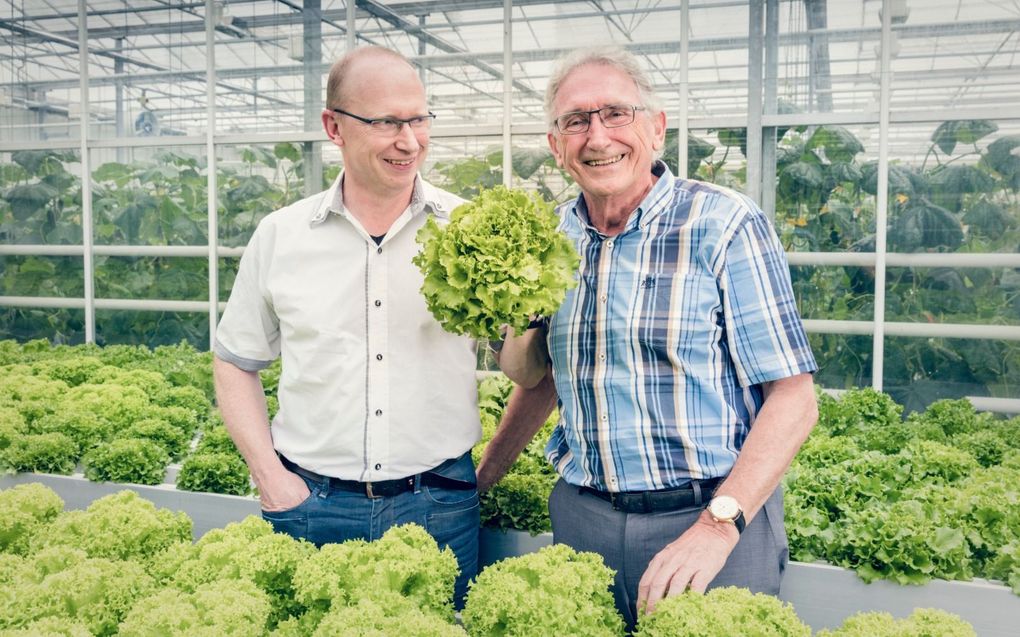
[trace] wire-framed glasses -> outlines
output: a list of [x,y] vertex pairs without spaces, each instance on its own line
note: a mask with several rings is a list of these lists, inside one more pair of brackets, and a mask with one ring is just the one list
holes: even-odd
[[398,133],[404,124],[408,125],[412,130],[426,130],[430,128],[433,120],[437,117],[432,111],[425,115],[420,115],[406,119],[402,119],[390,117],[376,118],[368,118],[354,114],[338,108],[330,109],[339,114],[344,115],[368,125],[373,131],[381,134],[394,135]]
[[608,105],[601,108],[587,111],[568,112],[555,118],[554,123],[557,130],[562,134],[568,135],[586,133],[589,129],[592,115],[597,113],[604,127],[609,128],[622,127],[631,124],[635,118],[636,111],[645,110],[644,107],[631,105]]

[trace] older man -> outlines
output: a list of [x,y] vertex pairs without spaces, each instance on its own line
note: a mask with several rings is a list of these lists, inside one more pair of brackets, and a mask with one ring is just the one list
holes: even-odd
[[[554,539],[578,549],[599,552],[616,572],[615,592],[618,608],[632,628],[642,607],[650,611],[663,596],[729,584],[777,594],[787,554],[779,480],[814,424],[817,413],[810,373],[817,369],[795,305],[784,252],[767,217],[748,197],[710,184],[675,178],[658,158],[665,140],[666,116],[636,58],[619,48],[576,50],[555,69],[547,88],[548,141],[557,161],[580,184],[581,196],[559,208],[560,226],[581,253],[579,284],[545,328],[508,336],[499,361],[507,375],[531,390],[512,399],[518,411],[524,398],[536,405],[546,404],[552,383],[539,383],[550,368],[562,415],[546,451],[561,477],[549,500]],[[508,449],[516,450],[532,428],[504,426],[478,473],[487,485]]]
[[[215,371],[217,399],[228,430],[246,460],[259,490],[264,517],[278,530],[320,544],[358,538],[374,540],[395,523],[421,523],[441,545],[453,548],[461,567],[455,590],[459,600],[477,569],[479,507],[470,448],[481,438],[475,378],[476,348],[474,341],[445,333],[429,313],[419,291],[423,277],[410,261],[418,250],[414,235],[430,215],[443,220],[462,200],[427,183],[418,175],[426,156],[432,119],[418,74],[405,58],[387,49],[369,46],[344,55],[331,69],[322,119],[326,133],[343,155],[344,171],[328,190],[268,215],[259,225],[245,251],[231,295],[217,333]],[[270,429],[258,371],[282,355],[280,409]]]

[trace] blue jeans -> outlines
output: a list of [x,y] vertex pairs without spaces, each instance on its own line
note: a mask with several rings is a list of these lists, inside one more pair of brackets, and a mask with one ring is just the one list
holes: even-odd
[[[337,543],[353,539],[376,540],[392,526],[413,522],[423,527],[434,537],[441,548],[449,546],[456,556],[460,570],[455,586],[455,605],[460,610],[470,580],[477,574],[479,525],[480,519],[478,494],[476,489],[461,490],[422,486],[392,497],[368,498],[365,494],[329,488],[328,481],[318,481],[302,476],[311,492],[309,497],[296,507],[284,511],[262,512],[263,518],[272,524],[275,531],[306,540],[320,547],[327,543]],[[469,452],[459,458],[442,464],[433,471],[457,480],[475,483],[475,469]]]

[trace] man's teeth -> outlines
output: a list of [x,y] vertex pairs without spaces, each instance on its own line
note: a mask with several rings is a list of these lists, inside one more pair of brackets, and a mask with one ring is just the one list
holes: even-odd
[[412,164],[414,160],[398,160],[388,159],[387,162],[400,166],[404,166]]
[[589,160],[584,162],[591,166],[602,166],[611,164],[622,160],[623,155],[621,154],[614,157],[606,159],[596,160]]

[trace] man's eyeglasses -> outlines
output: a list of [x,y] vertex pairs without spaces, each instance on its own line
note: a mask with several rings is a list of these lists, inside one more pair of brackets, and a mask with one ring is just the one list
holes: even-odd
[[403,125],[406,124],[413,130],[425,130],[431,127],[432,122],[436,117],[435,113],[430,112],[426,115],[419,115],[411,118],[401,119],[388,117],[384,118],[367,118],[336,108],[330,109],[339,114],[347,116],[370,126],[373,131],[381,134],[394,135],[398,133]]
[[568,135],[586,133],[589,129],[592,115],[597,113],[604,127],[609,128],[623,127],[634,122],[636,111],[645,110],[642,106],[625,105],[609,105],[604,107],[587,111],[570,112],[559,116],[554,120],[555,128],[562,134]]

